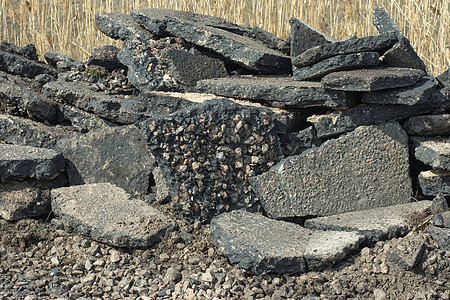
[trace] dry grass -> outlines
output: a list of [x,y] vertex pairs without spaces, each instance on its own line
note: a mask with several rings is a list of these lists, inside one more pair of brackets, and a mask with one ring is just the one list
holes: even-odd
[[240,24],[261,27],[281,37],[287,37],[290,33],[289,18],[294,16],[337,39],[342,38],[354,32],[360,37],[377,34],[371,20],[373,9],[378,6],[384,6],[405,35],[410,39],[412,44],[433,74],[437,75],[447,69],[450,64],[450,5],[448,0],[201,0],[59,0],[0,0],[0,39],[22,46],[31,43],[35,44],[39,53],[54,51],[64,53],[76,59],[85,60],[93,48],[105,44],[120,44],[103,35],[96,29],[94,18],[95,13],[107,12],[128,13],[134,9],[154,7],[187,10],[221,17]]

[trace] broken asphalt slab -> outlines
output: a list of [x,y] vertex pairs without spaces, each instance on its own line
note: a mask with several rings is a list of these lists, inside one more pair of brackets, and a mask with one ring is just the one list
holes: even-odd
[[51,190],[51,199],[52,209],[56,216],[60,218],[66,230],[72,230],[100,242],[117,247],[144,248],[150,247],[159,242],[164,235],[175,228],[175,222],[159,211],[142,200],[131,198],[123,189],[107,183],[99,183],[59,188]]
[[57,75],[56,71],[45,64],[34,61],[29,59],[25,57],[3,51],[0,50],[0,70],[11,74],[18,75],[23,77],[34,78],[40,74],[47,74],[54,77]]
[[218,249],[219,254],[225,255],[232,263],[236,263],[241,267],[249,270],[254,273],[261,274],[269,272],[284,273],[301,273],[314,270],[321,270],[344,259],[350,251],[355,250],[364,239],[362,235],[352,232],[318,231],[313,231],[292,223],[270,219],[261,215],[240,210],[222,214],[211,221],[211,239]]
[[293,59],[308,49],[316,46],[329,43],[334,41],[334,40],[305,23],[298,19],[293,16],[289,21],[291,28],[291,43],[290,54]]
[[391,122],[380,125],[358,127],[354,131],[333,140],[328,140],[319,147],[308,150],[297,156],[289,157],[281,161],[267,172],[249,179],[253,190],[260,200],[262,205],[269,216],[275,218],[315,216],[324,216],[404,203],[408,203],[412,191],[411,180],[409,176],[409,157],[408,136],[397,122]]
[[107,13],[95,14],[95,22],[97,27],[101,32],[110,37],[114,39],[127,40],[137,39],[143,41],[156,38],[156,37],[138,23],[129,15],[123,14]]
[[443,136],[450,135],[450,114],[437,114],[435,115],[429,115],[415,116],[410,118],[404,123],[403,127],[409,135],[428,136]]
[[441,193],[446,195],[450,195],[450,172],[446,171],[438,171],[431,170],[427,171],[423,171],[419,174],[418,178],[421,189],[423,194],[427,196],[435,196]]
[[411,140],[414,146],[414,156],[420,161],[430,166],[435,169],[439,170],[443,170],[450,171],[450,138],[446,137],[411,137]]

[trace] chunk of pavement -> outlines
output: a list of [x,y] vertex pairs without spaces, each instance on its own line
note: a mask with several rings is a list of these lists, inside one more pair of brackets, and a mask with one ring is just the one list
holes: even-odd
[[450,89],[450,66],[448,69],[438,76],[436,78],[441,85],[444,86],[449,87]]
[[268,47],[272,49],[277,50],[289,56],[290,50],[290,41],[282,39],[278,37],[272,33],[265,30],[256,26],[243,33],[244,36],[247,36],[262,43]]
[[18,75],[24,77],[33,78],[40,74],[48,74],[52,76],[56,76],[57,75],[56,71],[52,69],[48,66],[42,63],[37,62],[21,56],[3,51],[0,50],[0,70],[11,74]]
[[70,185],[89,183],[109,182],[122,188],[131,194],[145,194],[149,193],[151,172],[154,167],[154,159],[149,151],[141,133],[135,126],[122,126],[102,130],[98,130],[90,132],[81,136],[77,136],[59,140],[57,144],[57,149],[62,152],[64,156],[69,162],[67,170]]
[[443,227],[429,226],[428,226],[424,232],[427,234],[429,234],[432,238],[437,244],[441,250],[450,251],[450,228]]
[[429,73],[427,68],[425,64],[413,48],[407,38],[402,36],[396,44],[383,55],[383,66],[395,67],[408,68],[419,69],[427,73]]
[[126,14],[105,13],[95,14],[95,22],[97,27],[101,32],[110,37],[114,39],[127,40],[138,39],[142,41],[150,40],[155,38],[155,36],[134,20],[131,16]]
[[283,153],[285,157],[289,156],[298,155],[304,151],[311,148],[318,147],[323,143],[317,138],[314,128],[311,126],[307,128],[297,132],[293,132],[288,134],[280,135],[280,141]]
[[139,199],[130,197],[124,190],[109,183],[99,183],[59,188],[51,190],[51,199],[52,209],[56,216],[60,218],[66,229],[74,231],[89,237],[97,241],[117,247],[143,248],[155,245],[168,232],[174,229],[176,223],[166,215]]
[[391,18],[385,9],[381,7],[376,7],[374,10],[374,15],[373,13],[372,19],[373,23],[379,32],[380,33],[394,33],[399,36],[399,37],[403,35],[400,30],[395,24],[395,23]]
[[56,143],[60,138],[74,134],[75,134],[72,130],[58,126],[49,126],[27,119],[0,113],[0,140],[10,144],[38,147],[39,148],[47,148],[54,149]]
[[450,137],[411,137],[414,147],[414,156],[420,161],[427,165],[428,165],[437,170],[443,170],[450,171]]
[[291,107],[300,108],[304,107],[323,106],[333,108],[347,108],[356,105],[356,98],[351,94],[340,92],[326,90],[320,87],[320,83],[303,81],[304,82],[295,81],[290,77],[278,76],[274,77],[268,76],[238,76],[233,77],[203,80],[198,82],[196,88],[197,91],[223,96],[250,100],[268,103],[270,106],[283,108]]
[[45,60],[46,60],[49,65],[55,68],[57,67],[57,63],[62,61],[66,61],[73,62],[73,59],[67,55],[55,52],[46,52],[44,55]]
[[397,239],[392,242],[392,246],[391,250],[387,251],[386,256],[388,260],[398,265],[406,270],[412,270],[418,266],[426,249],[426,240],[423,234],[414,234],[405,237]]
[[61,124],[67,122],[81,133],[85,133],[93,130],[109,128],[117,125],[109,121],[103,119],[96,115],[77,108],[73,106],[65,104],[61,104],[59,107],[59,115]]
[[391,33],[352,39],[319,45],[309,49],[292,59],[292,65],[299,68],[312,65],[316,63],[334,56],[341,55],[364,52],[384,52],[395,44],[398,40],[396,35]]
[[354,131],[333,140],[328,140],[319,147],[308,150],[299,155],[286,158],[261,175],[249,178],[251,185],[268,215],[273,218],[300,217],[312,215],[323,216],[405,203],[409,201],[412,190],[409,170],[408,137],[399,124],[395,122],[390,122],[379,125],[358,127]]
[[430,77],[424,76],[414,85],[398,89],[391,89],[364,93],[362,97],[362,102],[368,103],[389,104],[415,105],[416,104],[425,102],[432,94],[435,89],[436,89],[437,85],[436,81]]
[[3,51],[21,56],[34,61],[38,61],[39,58],[37,52],[36,47],[32,44],[27,44],[26,46],[22,47],[18,47],[13,44],[4,41],[0,43],[0,50]]
[[406,235],[412,229],[412,225],[408,221],[408,216],[414,212],[419,212],[431,207],[432,201],[420,201],[384,207],[379,207],[371,209],[351,212],[323,217],[314,218],[306,220],[304,226],[313,230],[355,231],[365,236],[368,242],[373,244],[381,240],[387,240]]
[[51,209],[50,204],[50,189],[57,188],[67,185],[67,179],[63,174],[52,180],[37,180],[27,179],[19,181],[8,181],[0,184],[0,217],[9,221],[14,221],[27,218],[43,216],[49,214]]
[[449,209],[446,198],[445,198],[443,193],[439,193],[433,200],[430,208],[431,212],[433,215],[440,214],[445,212]]
[[13,180],[25,178],[46,179],[52,179],[59,175],[65,168],[66,161],[60,153],[50,149],[32,147],[30,146],[25,146],[5,144],[0,144],[0,182],[8,180]]
[[209,221],[212,216],[231,209],[246,208],[256,204],[256,199],[250,189],[248,179],[251,174],[259,174],[269,169],[269,166],[281,159],[282,155],[278,137],[276,133],[275,114],[272,110],[258,106],[241,105],[226,99],[213,99],[184,109],[165,116],[156,116],[136,125],[144,132],[148,145],[157,162],[166,184],[161,186],[169,187],[171,205],[184,217],[191,220]]
[[111,45],[105,45],[101,47],[95,47],[92,51],[91,55],[87,61],[85,65],[92,66],[99,66],[104,68],[110,72],[114,70],[127,68],[119,61],[117,56],[120,50],[116,47]]
[[357,53],[342,55],[338,55],[321,61],[314,64],[310,66],[306,66],[294,69],[293,74],[293,79],[299,81],[304,80],[317,79],[321,78],[330,73],[339,71],[376,66],[379,64],[379,54],[376,52],[360,52],[362,53]]
[[450,114],[438,114],[436,115],[429,115],[415,116],[410,118],[404,123],[403,127],[409,135],[430,136],[441,136],[450,135]]
[[321,83],[323,88],[336,90],[351,91],[368,92],[386,89],[390,89],[414,85],[421,78],[426,74],[422,71],[417,69],[401,68],[381,68],[377,69],[363,69],[337,72],[329,74],[322,78]]
[[289,21],[291,28],[291,47],[290,52],[291,58],[295,58],[306,50],[313,47],[324,44],[335,42],[332,38],[326,36],[326,35],[298,19],[293,16]]
[[344,259],[350,251],[356,249],[363,240],[363,236],[356,233],[327,231],[313,231],[292,223],[270,219],[261,215],[239,210],[229,213],[225,213],[213,219],[211,223],[211,239],[218,249],[219,254],[225,255],[232,263],[236,263],[241,267],[258,274],[269,272],[284,273],[301,273],[310,270],[320,270],[332,265]]
[[430,171],[423,171],[419,174],[418,178],[421,189],[423,194],[427,196],[435,196],[441,193],[448,195],[450,195],[450,172],[444,171],[428,170]]

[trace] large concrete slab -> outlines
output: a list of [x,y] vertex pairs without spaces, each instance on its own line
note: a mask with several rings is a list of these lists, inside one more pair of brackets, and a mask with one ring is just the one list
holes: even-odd
[[417,159],[437,170],[443,170],[450,171],[450,137],[411,137],[414,147],[414,154]]
[[308,49],[322,44],[326,44],[335,41],[331,38],[326,36],[326,35],[298,19],[293,16],[289,21],[291,28],[291,41],[290,54],[293,59]]
[[412,225],[408,220],[408,216],[416,212],[422,211],[430,207],[432,203],[431,201],[420,201],[384,207],[375,208],[367,210],[351,212],[329,216],[310,219],[306,220],[304,226],[309,229],[318,230],[352,231],[363,235],[367,238],[369,242],[374,243],[381,240],[386,240],[405,235],[412,229]]
[[319,270],[332,265],[344,259],[350,251],[355,250],[364,239],[362,235],[353,232],[319,231],[313,231],[292,223],[270,219],[261,215],[240,210],[222,214],[211,221],[211,239],[218,249],[219,253],[228,257],[231,263],[236,263],[241,267],[258,274],[270,272],[282,273],[301,273],[310,270]]
[[276,218],[310,216],[324,216],[409,202],[412,191],[409,169],[408,137],[399,124],[395,122],[391,122],[380,125],[358,127],[352,132],[333,140],[329,140],[319,147],[306,151],[300,155],[286,158],[261,175],[250,178],[250,182],[253,190],[260,199],[263,206],[269,216]]
[[293,74],[293,78],[300,81],[303,80],[308,80],[321,78],[330,73],[339,71],[355,69],[360,68],[364,68],[376,66],[379,64],[379,54],[376,52],[363,52],[357,53],[343,55],[339,55],[323,60],[312,65],[294,69]]
[[97,28],[103,33],[108,36],[114,39],[119,39],[123,40],[132,39],[138,39],[143,41],[155,38],[156,37],[138,23],[129,15],[123,14],[107,13],[95,14],[95,20]]
[[403,127],[409,135],[430,136],[441,136],[450,135],[450,114],[437,114],[435,115],[429,115],[415,116],[410,118],[404,123]]
[[274,77],[268,76],[239,76],[233,77],[204,80],[198,82],[196,87],[197,91],[228,97],[251,100],[259,102],[264,102],[274,107],[286,108],[291,107],[299,108],[308,107],[323,106],[333,108],[346,108],[356,105],[356,98],[351,94],[343,92],[326,90],[320,87],[320,83],[303,81],[304,82],[295,81],[290,77],[278,76]]
[[60,218],[67,230],[72,230],[100,242],[119,247],[141,248],[150,247],[159,242],[166,232],[171,231],[175,226],[175,222],[159,211],[142,200],[132,198],[122,189],[108,183],[99,183],[59,188],[51,190],[51,201],[52,209],[56,216]]
[[421,189],[423,194],[427,196],[435,196],[441,193],[446,195],[450,195],[450,172],[444,171],[438,171],[431,170],[427,171],[423,171],[419,174],[418,178]]
[[64,158],[60,153],[50,149],[32,147],[6,144],[0,144],[0,181],[12,180],[25,178],[44,179],[52,179],[59,175],[65,168],[66,162]]
[[380,68],[376,69],[366,69],[346,71],[342,71],[329,74],[322,78],[321,83],[322,87],[329,89],[348,91],[368,92],[389,89],[404,87],[414,85],[425,73],[422,71],[417,69],[401,68]]
[[388,49],[395,44],[398,40],[397,36],[392,33],[388,33],[379,35],[352,39],[316,46],[305,51],[293,59],[292,62],[293,66],[300,68],[311,65],[334,56],[341,55],[364,52],[382,52]]

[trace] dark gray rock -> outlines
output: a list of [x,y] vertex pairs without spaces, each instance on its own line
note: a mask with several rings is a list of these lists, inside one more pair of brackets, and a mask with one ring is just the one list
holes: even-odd
[[440,214],[448,211],[449,208],[447,202],[446,198],[445,198],[443,193],[439,193],[433,200],[430,209],[431,213],[434,215]]
[[384,54],[383,61],[383,66],[419,69],[429,74],[428,70],[424,63],[413,48],[407,38],[402,36],[396,44]]
[[73,62],[73,59],[67,55],[55,52],[46,52],[44,55],[44,57],[48,64],[55,68],[57,67],[57,63],[63,61]]
[[377,29],[380,33],[390,33],[390,32],[394,33],[400,37],[403,36],[403,35],[400,30],[395,24],[395,22],[391,19],[389,15],[385,9],[381,7],[378,7],[374,9],[374,13],[372,17],[373,24],[374,24]]
[[334,56],[341,55],[364,52],[384,52],[395,44],[398,40],[396,35],[391,33],[372,36],[361,38],[352,39],[316,46],[305,51],[299,55],[292,59],[292,63],[294,66],[299,68],[311,65],[323,60]]
[[268,47],[272,49],[277,50],[289,56],[290,50],[290,42],[282,39],[271,33],[258,27],[253,27],[247,31],[242,34],[245,36],[247,36],[262,43]]
[[[159,166],[163,178],[166,182],[164,186],[169,188],[171,204],[186,218],[208,220],[211,216],[232,209],[247,207],[254,205],[256,200],[250,190],[248,179],[252,174],[259,174],[269,169],[269,166],[278,161],[282,155],[274,124],[275,114],[267,108],[240,105],[229,100],[223,99],[209,100],[166,116],[152,118],[139,124],[146,137],[146,141]],[[158,194],[158,184],[155,188]]]
[[304,226],[313,230],[354,231],[366,237],[371,244],[384,240],[388,240],[405,235],[412,229],[412,224],[408,220],[409,215],[420,212],[428,208],[432,205],[432,201],[420,201],[415,202],[375,208],[366,210],[352,212],[324,217],[315,218],[306,220]]
[[50,149],[30,147],[31,146],[25,146],[5,144],[0,144],[0,182],[8,180],[16,180],[24,178],[45,179],[53,179],[65,170],[66,162],[61,153],[55,151]]
[[364,93],[362,98],[362,102],[368,103],[391,104],[413,105],[424,102],[430,97],[437,86],[436,82],[433,78],[425,76],[420,79],[415,85],[403,88],[397,89],[393,89]]
[[291,28],[291,45],[290,52],[291,58],[294,58],[301,54],[306,50],[313,47],[324,44],[330,43],[335,41],[321,32],[312,27],[298,19],[293,16],[289,21]]
[[103,46],[94,48],[91,55],[86,63],[89,66],[99,66],[104,68],[111,72],[118,69],[125,69],[126,67],[118,60],[117,56],[120,50],[114,46],[108,45]]
[[40,74],[48,74],[52,76],[56,76],[57,75],[56,71],[55,71],[46,65],[15,54],[10,53],[0,50],[0,70],[5,72],[24,77],[33,78]]
[[443,87],[445,86],[449,88],[450,88],[450,66],[448,69],[438,76],[436,78]]
[[81,133],[85,133],[92,130],[103,129],[112,127],[117,126],[109,121],[103,119],[96,115],[82,110],[70,105],[62,104],[58,107],[59,111],[59,123],[68,123]]
[[100,242],[117,247],[141,248],[154,246],[168,232],[174,229],[176,223],[167,216],[141,200],[132,198],[122,189],[108,183],[99,183],[53,189],[51,193],[51,202],[53,211],[61,220],[66,230],[72,230]]
[[373,91],[403,87],[414,85],[425,73],[422,71],[417,69],[399,68],[382,68],[378,69],[366,69],[346,71],[342,71],[329,74],[320,80],[323,88],[331,89],[335,90],[352,91],[369,92]]
[[450,135],[450,114],[439,114],[437,115],[426,115],[411,117],[404,123],[403,127],[409,135],[430,136]]
[[426,249],[426,241],[425,237],[421,234],[416,234],[401,238],[394,241],[394,244],[390,251],[387,251],[386,256],[388,260],[398,265],[406,270],[412,270],[418,266]]
[[129,15],[123,14],[107,13],[95,14],[95,20],[97,28],[103,33],[108,36],[114,39],[129,40],[138,39],[142,41],[147,41],[156,37],[152,34],[141,25],[134,21],[134,19]]
[[356,53],[343,55],[339,55],[323,60],[312,65],[294,69],[293,74],[293,79],[298,81],[305,80],[317,79],[321,78],[326,75],[333,72],[375,66],[379,65],[379,54],[376,52],[363,52],[361,53]]
[[374,126],[362,126],[357,128],[352,132],[333,140],[327,141],[318,148],[314,148],[304,152],[300,155],[286,158],[266,172],[250,179],[251,187],[260,200],[268,215],[275,218],[296,217],[314,215],[323,216],[398,204],[408,202],[412,191],[409,170],[408,137],[399,124],[395,122]]
[[298,132],[282,135],[280,137],[281,146],[283,150],[283,153],[285,157],[289,156],[298,155],[308,149],[318,147],[323,143],[317,138],[316,132],[312,126]]
[[435,137],[437,138],[429,137],[411,137],[414,147],[414,156],[419,160],[437,170],[443,170],[450,171],[450,138],[446,137],[446,138]]
[[211,239],[218,249],[219,254],[225,255],[232,263],[236,263],[241,267],[249,270],[254,273],[261,274],[271,272],[275,272],[279,274],[288,273],[301,273],[311,270],[321,270],[338,262],[345,258],[350,251],[356,249],[364,238],[357,233],[325,231],[312,231],[292,223],[281,221],[273,220],[258,214],[254,214],[240,210],[229,213],[225,213],[213,219],[211,223]]
[[340,92],[330,91],[322,89],[319,83],[315,82],[301,82],[295,81],[290,77],[277,76],[277,77],[240,76],[199,81],[195,90],[199,91],[227,97],[231,97],[256,101],[260,102],[264,102],[274,107],[278,107],[282,108],[293,107],[298,108],[316,106],[322,106],[334,108],[347,108],[356,104],[356,100],[353,95]]
[[33,44],[29,44],[23,47],[18,47],[12,44],[3,41],[0,45],[0,50],[3,51],[21,56],[31,60],[38,61],[39,58],[35,47]]
[[140,194],[144,195],[149,193],[151,173],[155,163],[154,159],[148,149],[139,130],[133,126],[125,126],[93,131],[81,136],[76,136],[60,140],[57,144],[57,148],[69,162],[67,169],[70,185],[75,185],[89,183],[109,182],[122,188],[131,194]]
[[431,236],[432,238],[438,245],[440,250],[450,251],[450,228],[444,228],[433,226],[428,226],[425,231],[425,233]]
[[448,195],[450,195],[450,172],[429,170],[430,171],[424,171],[419,174],[418,178],[421,189],[423,194],[427,196],[435,196],[441,193]]

